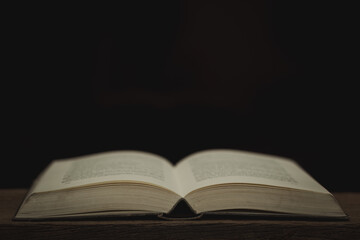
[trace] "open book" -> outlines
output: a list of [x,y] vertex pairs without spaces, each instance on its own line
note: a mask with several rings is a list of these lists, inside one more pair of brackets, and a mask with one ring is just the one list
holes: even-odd
[[305,216],[327,218],[347,218],[345,214],[332,195],[292,160],[280,157],[234,150],[223,150],[219,149],[197,152],[183,159],[175,166],[165,159],[155,154],[138,151],[117,151],[101,153],[67,159],[53,161],[36,180],[16,214],[15,219],[37,219],[106,216],[131,216],[151,214],[171,216],[179,202],[185,202],[196,216],[208,214],[234,214],[288,216]]

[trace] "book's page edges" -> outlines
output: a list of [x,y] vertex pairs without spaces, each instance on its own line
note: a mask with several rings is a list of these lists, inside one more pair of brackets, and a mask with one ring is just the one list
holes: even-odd
[[155,220],[153,219],[158,219],[159,212],[136,211],[113,211],[111,212],[103,212],[83,213],[67,215],[48,216],[32,218],[31,217],[27,218],[23,217],[19,218],[14,218],[13,221],[78,221],[105,220],[136,219],[150,219]]
[[12,219],[14,221],[18,220],[17,215],[21,208],[22,207],[29,196],[31,192],[31,187],[26,193],[23,198],[16,211],[15,212],[15,213]]
[[51,162],[51,163],[47,165],[45,169],[43,169],[40,173],[33,181],[30,188],[29,188],[17,210],[15,213],[14,217],[13,215],[13,220],[19,220],[16,217],[18,213],[22,207],[26,202],[33,192],[37,184],[45,173],[50,167],[51,165],[54,161]]
[[23,198],[20,205],[18,207],[16,211],[14,217],[13,215],[13,220],[17,220],[17,217],[16,217],[22,207],[26,202],[31,195],[33,191],[33,190],[35,187],[40,178],[45,171],[43,171],[33,182],[31,186],[26,193]]
[[239,217],[245,218],[268,219],[294,220],[313,220],[336,221],[345,221],[349,220],[349,215],[339,216],[332,216],[314,215],[300,214],[296,214],[276,212],[272,212],[253,210],[226,210],[222,211],[218,211],[204,212],[203,215],[204,218],[225,218],[229,219],[230,218],[239,219]]
[[148,212],[150,213],[141,213],[135,214],[137,213],[127,214],[120,214],[122,213],[109,215],[107,213],[103,214],[84,215],[80,214],[75,216],[76,215],[66,216],[46,217],[36,218],[23,218],[13,220],[15,221],[32,221],[36,222],[45,221],[101,221],[122,220],[133,220],[131,219],[144,220],[148,219],[150,220],[154,220],[158,219],[158,215],[161,213],[152,213]]
[[346,218],[348,220],[350,217],[344,210],[341,204],[340,203],[333,194],[329,192],[330,196],[332,197],[335,202],[339,207],[341,209],[345,216],[343,217]]
[[67,220],[65,221],[90,220],[108,220],[131,219],[153,219],[176,220],[192,220],[201,218],[203,214],[197,214],[191,207],[185,199],[180,199],[168,213],[155,212],[137,211],[113,211],[101,212],[83,213],[68,215],[61,215],[44,217],[28,218],[20,217],[22,218],[16,218],[16,214],[12,221],[60,221]]

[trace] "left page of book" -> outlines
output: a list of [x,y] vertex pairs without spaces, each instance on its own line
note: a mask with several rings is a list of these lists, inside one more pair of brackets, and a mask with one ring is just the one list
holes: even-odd
[[108,152],[95,154],[67,159],[53,161],[36,180],[30,193],[53,191],[75,187],[102,184],[109,184],[121,182],[129,182],[149,184],[165,188],[178,194],[178,185],[173,173],[174,169],[170,162],[163,158],[154,154],[138,151],[115,151],[113,152]]

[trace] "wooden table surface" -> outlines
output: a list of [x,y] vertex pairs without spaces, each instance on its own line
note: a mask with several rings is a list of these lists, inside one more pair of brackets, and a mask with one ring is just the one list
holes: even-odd
[[0,189],[0,239],[85,239],[89,240],[94,239],[207,239],[355,239],[360,239],[360,193],[333,193],[344,210],[351,218],[347,221],[296,220],[272,219],[258,219],[241,217],[228,219],[212,219],[180,220],[170,221],[158,219],[125,219],[73,221],[39,221],[35,222],[25,221],[11,221],[27,190],[25,189]]

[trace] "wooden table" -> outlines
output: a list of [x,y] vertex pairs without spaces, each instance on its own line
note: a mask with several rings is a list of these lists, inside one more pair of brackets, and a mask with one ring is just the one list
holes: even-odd
[[360,193],[334,193],[344,210],[350,217],[349,221],[292,220],[270,219],[251,219],[247,218],[217,219],[179,220],[171,221],[152,219],[127,219],[94,221],[49,221],[27,222],[11,221],[26,192],[26,189],[0,189],[0,239],[75,239],[192,239],[302,239],[360,239]]

